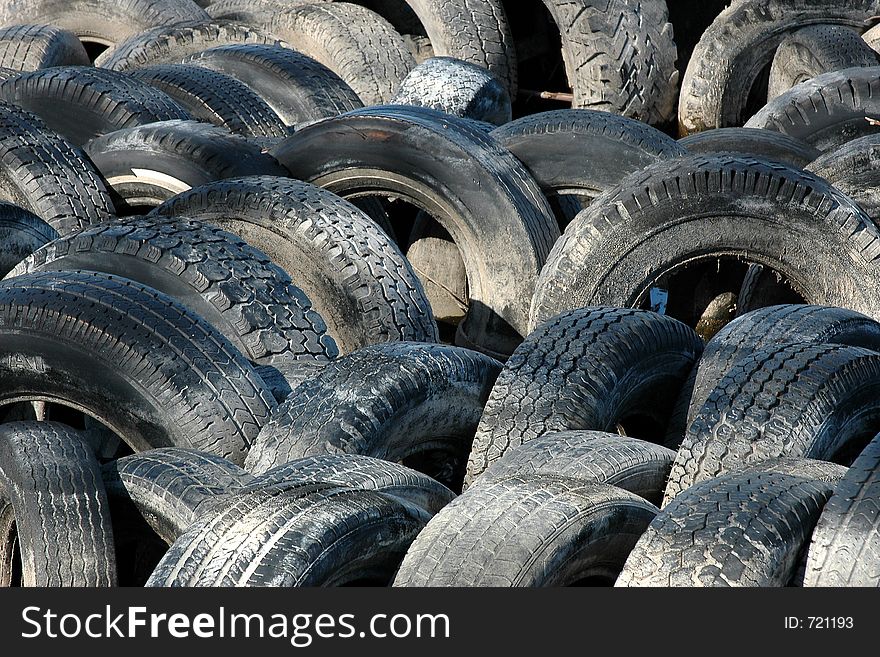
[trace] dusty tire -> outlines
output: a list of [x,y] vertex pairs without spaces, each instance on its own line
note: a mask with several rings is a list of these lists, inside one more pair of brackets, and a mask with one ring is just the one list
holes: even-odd
[[299,384],[318,375],[329,361],[323,360],[302,360],[288,361],[271,365],[261,365],[255,366],[256,372],[265,383],[278,403],[283,402]]
[[155,210],[156,215],[187,216],[234,233],[265,253],[290,275],[295,284],[303,290],[327,325],[342,354],[371,344],[402,340],[433,342],[437,340],[437,328],[420,283],[400,251],[373,221],[352,205],[316,187],[284,178],[252,177],[217,182],[180,194]]
[[828,151],[803,168],[825,179],[855,201],[875,221],[880,220],[880,161],[880,134],[872,134],[846,142],[835,150]]
[[799,343],[756,351],[738,361],[717,384],[691,423],[672,468],[665,495],[666,504],[690,486],[743,466],[778,457],[808,458],[849,463],[880,426],[880,354],[859,347]]
[[51,128],[76,146],[81,146],[94,137],[120,129],[159,121],[192,118],[184,108],[165,94],[136,79],[121,73],[90,67],[61,67],[23,73],[0,83],[0,98],[37,115]]
[[765,472],[729,474],[695,485],[683,493],[660,512],[634,548],[616,586],[780,587],[789,585],[795,577],[800,557],[832,489],[827,483],[782,474]]
[[682,384],[702,350],[702,342],[693,331],[678,321],[645,311],[607,308],[585,308],[559,315],[536,329],[511,356],[494,386],[479,424],[468,464],[466,483],[470,484],[508,450],[547,433],[575,430],[613,431],[618,424],[651,428],[639,430],[653,434],[641,438],[660,438]]
[[287,48],[263,45],[234,45],[214,48],[187,57],[184,62],[217,71],[235,78],[247,85],[265,101],[288,126],[296,125],[334,116],[363,107],[362,103],[356,93],[338,75],[322,64],[304,55]]
[[51,25],[14,25],[0,29],[0,66],[20,71],[30,71],[56,66],[89,65],[89,57],[79,40],[70,32]]
[[834,488],[849,473],[849,468],[831,462],[813,459],[793,458],[783,458],[769,459],[735,471],[742,473],[755,473],[768,472],[803,478],[808,480],[824,482]]
[[[14,548],[9,543],[13,538],[21,552],[22,585],[46,587],[107,587],[116,585],[116,564],[108,504],[97,459],[86,437],[61,424],[20,422],[0,425],[0,505],[10,504],[14,515],[15,535],[11,536],[9,522],[0,522],[0,557],[0,584],[10,586],[11,569],[8,558]],[[8,510],[0,513],[7,520]]]
[[115,131],[89,141],[84,149],[110,189],[118,216],[140,214],[189,189],[223,179],[256,175],[283,176],[287,171],[258,145],[219,126],[193,121],[164,121]]
[[173,298],[214,327],[252,362],[265,365],[295,360],[327,360],[337,357],[338,351],[320,316],[312,310],[310,301],[268,257],[233,234],[197,221],[159,217],[125,219],[99,226],[56,240],[39,250],[13,270],[9,278],[36,271],[97,271],[135,280]]
[[293,459],[331,453],[358,454],[398,462],[416,462],[431,475],[454,490],[459,488],[468,452],[488,395],[501,368],[501,364],[484,355],[456,347],[408,343],[371,346],[329,363],[316,378],[301,384],[276,411],[260,435],[246,465],[249,471],[260,474]]
[[11,204],[0,202],[0,277],[4,277],[16,266],[41,247],[57,238],[58,234],[49,224],[33,214],[17,206]]
[[620,435],[589,431],[568,431],[542,435],[508,451],[476,479],[473,486],[483,486],[511,477],[519,477],[539,480],[543,477],[559,477],[589,483],[613,485],[633,493],[656,505],[660,504],[664,487],[675,455],[673,451],[652,443]]
[[193,524],[171,547],[150,577],[147,586],[181,586],[292,587],[339,586],[356,582],[383,585],[390,581],[407,548],[429,519],[428,514],[417,507],[377,492],[312,484],[295,488],[271,487],[233,494],[231,501]]
[[43,272],[30,274],[0,283],[0,315],[3,335],[0,357],[0,404],[21,400],[45,400],[64,404],[88,414],[119,435],[136,451],[163,446],[197,447],[242,463],[246,450],[276,404],[247,361],[221,334],[169,297],[137,283],[103,274],[71,272]]
[[876,567],[880,550],[880,515],[876,501],[880,495],[880,439],[875,438],[853,463],[845,477],[839,482],[824,508],[812,536],[812,542],[808,551],[804,585],[814,587],[875,587],[880,585],[880,575]]
[[718,279],[719,290],[707,289],[703,299],[693,293],[676,297],[677,275],[685,278],[699,267],[715,269],[715,261],[745,270],[741,262],[756,263],[782,275],[790,295],[812,304],[849,308],[880,319],[880,303],[874,291],[880,284],[880,231],[852,201],[817,177],[778,163],[734,155],[693,156],[656,164],[631,176],[578,216],[555,246],[539,278],[531,313],[533,326],[569,308],[596,305],[650,308],[652,288],[671,290],[668,314],[694,325],[710,299],[720,292],[732,292],[734,301],[743,279]]
[[823,74],[799,84],[771,101],[747,121],[746,127],[770,129],[801,139],[822,151],[837,149],[847,142],[869,134],[877,133],[880,129],[868,122],[865,118],[880,119],[880,66],[852,68]]
[[776,131],[753,128],[741,128],[732,127],[709,130],[692,134],[679,140],[679,144],[692,154],[734,153],[782,162],[796,168],[803,168],[821,155],[820,151],[807,143],[788,135]]
[[271,151],[292,175],[346,197],[377,195],[398,197],[427,212],[451,235],[462,255],[468,277],[470,308],[464,323],[460,325],[457,343],[509,355],[527,332],[528,304],[539,269],[560,232],[540,188],[520,162],[483,132],[458,119],[424,108],[387,107],[359,110],[303,128]]
[[472,489],[451,503],[432,519],[411,546],[394,580],[395,587],[453,586],[458,587],[544,587],[613,581],[639,537],[657,513],[656,507],[633,494],[616,487],[562,479],[515,477]]

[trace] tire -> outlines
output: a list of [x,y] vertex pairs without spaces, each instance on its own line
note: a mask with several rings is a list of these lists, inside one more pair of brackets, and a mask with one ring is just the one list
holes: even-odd
[[62,404],[85,413],[116,433],[135,451],[168,446],[195,447],[241,462],[248,447],[276,404],[242,355],[214,329],[167,296],[129,280],[91,272],[44,272],[28,274],[0,284],[0,345],[0,405],[20,400],[44,400]]
[[160,122],[119,130],[94,139],[86,144],[85,151],[102,176],[111,191],[117,215],[124,216],[144,213],[184,191],[222,179],[256,175],[283,176],[287,171],[258,145],[219,126],[193,121],[176,121]]
[[858,347],[801,343],[755,351],[751,356],[739,360],[717,384],[689,427],[672,468],[665,495],[666,503],[689,487],[738,467],[777,457],[808,458],[845,463],[851,462],[880,426],[880,354]]
[[319,62],[287,48],[264,45],[234,45],[213,48],[190,56],[183,62],[214,70],[234,78],[245,84],[261,97],[289,127],[339,115],[363,106],[357,94],[335,73]]
[[823,152],[838,148],[847,142],[878,131],[877,127],[868,122],[866,118],[880,118],[880,66],[858,67],[825,73],[800,84],[772,100],[746,123],[746,127],[761,128],[777,131],[795,137],[812,145]]
[[409,343],[370,346],[328,364],[317,377],[298,386],[276,411],[260,435],[246,465],[248,471],[259,475],[294,459],[325,454],[356,454],[412,464],[454,490],[459,489],[472,438],[492,386],[501,369],[501,364],[484,355],[456,347]]
[[490,395],[476,433],[468,464],[466,481],[468,485],[509,450],[547,433],[576,430],[613,431],[619,423],[625,428],[649,427],[653,435],[661,435],[678,392],[702,350],[702,342],[691,329],[672,319],[644,311],[606,308],[585,308],[560,315],[534,331],[508,360]]
[[880,439],[875,438],[854,462],[845,477],[838,484],[824,508],[812,536],[812,542],[808,551],[804,585],[812,587],[877,587],[880,583],[880,575],[876,567],[880,550],[880,530],[877,501],[880,490]]
[[633,494],[613,486],[561,479],[515,477],[472,489],[454,501],[432,519],[411,546],[393,583],[397,587],[542,587],[613,582],[633,546],[657,513],[657,508]]
[[388,103],[405,77],[415,66],[415,60],[401,37],[385,19],[366,8],[347,3],[320,3],[297,5],[272,13],[270,18],[258,22],[260,26],[288,42],[291,48],[318,61],[339,75],[355,92],[365,105],[382,105]]
[[160,26],[133,36],[117,46],[113,51],[105,53],[96,59],[95,66],[123,72],[148,66],[179,63],[186,57],[215,47],[236,44],[256,44],[283,45],[275,37],[252,26],[227,22],[193,22]]
[[347,487],[360,490],[374,490],[403,500],[419,507],[433,516],[454,499],[456,494],[432,478],[407,467],[384,460],[352,454],[323,454],[292,461],[274,468],[255,478],[247,487],[251,489],[274,486],[293,487],[318,483]]
[[0,25],[30,23],[47,25],[51,24],[74,33],[83,42],[107,47],[111,47],[127,38],[157,26],[195,20],[205,20],[209,18],[202,9],[189,0],[91,0],[15,0],[4,3],[0,11]]
[[736,363],[760,350],[766,350],[790,343],[839,344],[880,351],[880,323],[856,312],[842,309],[804,305],[784,305],[764,308],[747,314],[730,323],[708,342],[702,356],[690,374],[676,405],[675,421],[671,422],[665,443],[669,447],[677,448],[687,430],[715,388]]
[[[625,180],[577,218],[554,247],[539,278],[532,306],[533,326],[569,308],[596,305],[635,307],[651,304],[649,293],[653,287],[670,289],[674,275],[686,273],[683,263],[715,267],[715,261],[757,263],[781,274],[792,296],[811,304],[849,308],[880,319],[880,304],[877,296],[880,231],[853,202],[819,178],[781,164],[749,157],[724,154],[691,157],[655,164]],[[693,325],[711,297],[722,291],[738,293],[741,280],[721,281],[719,285],[732,285],[728,290],[709,290],[703,300],[691,290],[669,313]]]
[[782,474],[765,472],[729,474],[692,486],[658,514],[632,551],[617,582],[617,586],[781,587],[789,585],[795,577],[800,557],[832,489],[827,483]]
[[61,67],[24,73],[0,83],[0,99],[19,106],[37,115],[53,130],[75,145],[80,147],[94,137],[120,129],[160,121],[192,118],[184,108],[165,94],[136,79],[121,73],[90,67]]
[[473,485],[484,486],[511,477],[538,479],[545,477],[558,477],[580,481],[585,484],[608,484],[631,492],[659,506],[675,453],[661,446],[626,436],[589,431],[568,431],[543,435],[508,451],[476,479]]
[[740,128],[732,127],[714,129],[692,134],[679,140],[679,144],[692,154],[733,153],[781,162],[795,168],[803,168],[822,154],[818,149],[798,139],[776,131],[753,128]]
[[181,448],[160,448],[121,458],[104,465],[101,473],[106,491],[114,510],[114,522],[121,520],[124,514],[141,516],[164,542],[170,545],[196,521],[201,507],[245,486],[253,479],[247,472],[223,458],[197,450]]
[[287,399],[295,388],[301,383],[317,376],[329,362],[325,360],[298,360],[268,365],[256,366],[255,369],[260,377],[266,384],[279,404]]
[[[0,492],[5,492],[14,513],[15,533],[3,532],[0,537],[3,543],[16,542],[21,555],[22,585],[46,587],[107,587],[116,585],[115,556],[108,504],[97,460],[85,437],[60,423],[21,423],[0,424]],[[0,565],[0,584],[10,586],[11,567],[8,562]],[[0,554],[8,556],[15,547],[8,545],[0,548]]]
[[9,271],[41,247],[59,237],[57,232],[47,223],[35,215],[23,209],[11,204],[0,202],[0,277],[5,277]]
[[89,57],[81,43],[73,33],[51,25],[14,25],[0,28],[0,66],[20,71],[30,71],[57,66],[89,65]]
[[238,235],[265,253],[288,274],[312,302],[314,310],[326,321],[328,331],[342,353],[349,353],[370,344],[402,340],[437,342],[437,328],[418,279],[398,249],[373,221],[352,205],[316,187],[284,178],[251,177],[220,181],[185,192],[168,201],[154,211],[158,215],[191,217]]
[[806,27],[790,34],[777,49],[771,66],[767,98],[773,99],[800,83],[824,73],[861,66],[866,67],[880,64],[878,54],[865,42],[857,31],[844,26],[819,24]]
[[[89,225],[110,220],[113,215],[113,206],[109,195],[96,170],[81,151],[50,130],[38,117],[14,106],[0,102],[0,200],[10,202],[46,221],[58,234],[66,234]],[[37,234],[47,234],[44,229],[39,229]]]
[[486,69],[470,63],[446,57],[433,57],[416,66],[402,81],[389,105],[410,105],[438,110],[454,116],[487,122],[496,125],[504,125],[512,120],[511,99],[506,87]]
[[848,475],[849,468],[831,462],[811,459],[791,458],[774,458],[734,471],[744,473],[754,473],[769,472],[798,477],[814,481],[824,482],[833,488]]
[[[735,3],[723,11],[703,34],[693,53],[683,78],[678,110],[679,129],[682,136],[710,129],[742,125],[745,119],[750,97],[762,70],[770,64],[777,47],[789,34],[813,24],[831,24],[863,29],[871,17],[878,13],[877,0],[855,0],[846,4],[831,0],[757,0],[749,3]],[[748,127],[763,127],[749,123]]]
[[527,332],[528,306],[540,268],[559,231],[545,198],[527,170],[508,152],[480,130],[442,113],[422,108],[387,107],[360,110],[301,129],[271,151],[295,178],[311,182],[343,196],[381,195],[398,197],[427,212],[450,234],[460,250],[468,276],[470,306],[467,318],[460,326],[456,344],[483,349],[492,354],[509,355]]
[[44,247],[14,269],[9,278],[37,271],[95,271],[135,280],[176,300],[192,314],[207,321],[251,361],[263,365],[299,360],[329,360],[339,355],[336,345],[327,334],[323,319],[313,311],[306,295],[290,281],[288,275],[265,255],[234,235],[213,226],[181,218],[148,217],[127,219],[95,227],[55,241]]
[[[687,151],[666,135],[641,122],[608,113],[588,110],[558,110],[523,117],[493,131],[490,135],[516,156],[529,170],[553,204],[561,228],[567,226],[579,210],[628,175],[662,159],[685,156]],[[559,201],[572,195],[578,199],[575,214],[559,212]]]
[[880,220],[880,192],[876,189],[880,183],[880,134],[872,134],[849,141],[834,150],[829,151],[806,166],[805,169],[823,178],[854,200],[872,219]]
[[427,522],[429,515],[419,508],[378,492],[334,487],[324,484],[313,484],[296,488],[270,487],[236,494],[231,503],[197,521],[173,544],[147,582],[152,587],[186,586],[289,587],[338,586],[355,583],[388,584],[407,548]]
[[229,76],[196,66],[175,64],[153,66],[135,69],[129,74],[134,78],[150,85],[173,98],[185,108],[193,118],[223,127],[236,134],[254,138],[280,138],[289,135],[289,129],[273,110],[251,89]]
[[543,0],[560,32],[563,57],[569,82],[574,92],[573,108],[596,109],[622,115],[653,124],[665,123],[674,116],[679,74],[676,68],[677,51],[665,1],[653,0],[633,3],[628,0],[578,0]]

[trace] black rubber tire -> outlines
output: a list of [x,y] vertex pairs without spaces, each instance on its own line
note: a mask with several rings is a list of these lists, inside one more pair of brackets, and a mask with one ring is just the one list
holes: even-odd
[[248,44],[217,47],[187,57],[184,62],[217,71],[235,78],[249,87],[261,97],[287,125],[291,126],[331,117],[362,107],[362,103],[356,93],[334,72],[322,64],[302,54],[281,46],[253,45]]
[[[22,585],[45,587],[107,587],[116,585],[116,564],[109,508],[97,459],[90,444],[84,436],[64,425],[53,423],[16,422],[0,425],[0,506],[8,499],[14,514],[15,533],[10,537],[10,526],[5,522],[0,538],[0,556],[9,557],[15,548],[7,543],[13,537],[21,555]],[[0,585],[10,586],[11,565],[5,557],[0,567]]]
[[115,131],[86,143],[84,150],[103,177],[112,195],[117,215],[122,216],[140,214],[189,189],[223,179],[255,175],[284,176],[287,172],[276,160],[257,144],[222,127],[200,122],[175,120],[159,122]]
[[852,198],[871,218],[880,223],[880,147],[880,134],[872,134],[849,141],[834,150],[830,150],[803,168],[827,180],[838,189]]
[[798,477],[810,480],[824,482],[834,488],[839,482],[843,480],[849,471],[848,467],[822,460],[783,457],[769,459],[733,472],[754,473],[769,472]]
[[323,587],[359,583],[385,585],[390,581],[408,547],[431,517],[418,507],[379,492],[312,484],[294,488],[272,487],[240,492],[231,496],[231,503],[206,514],[194,524],[172,545],[147,582],[147,586]]
[[432,519],[411,546],[394,580],[395,587],[544,587],[603,582],[612,583],[623,565],[631,549],[657,513],[656,507],[635,495],[617,487],[556,478],[515,477],[472,489],[451,503]]
[[385,460],[354,454],[322,454],[292,461],[274,468],[255,478],[246,487],[250,489],[273,486],[293,487],[316,483],[329,484],[363,490],[373,490],[402,499],[421,508],[433,516],[456,497],[454,493],[441,483],[413,469]]
[[329,360],[339,355],[335,343],[326,333],[326,327],[304,293],[292,284],[287,274],[264,254],[234,235],[208,224],[182,218],[154,217],[124,219],[94,227],[52,242],[21,263],[9,274],[9,278],[37,271],[97,271],[135,280],[171,297],[214,327],[252,362],[264,365],[300,360]]
[[[491,136],[516,156],[529,170],[553,204],[561,227],[566,227],[580,208],[621,181],[626,176],[660,160],[684,156],[688,151],[665,134],[639,121],[603,112],[587,110],[557,110],[523,117],[493,131]],[[577,212],[559,212],[559,197],[578,197]]]
[[17,265],[38,249],[53,240],[59,238],[57,232],[47,223],[35,215],[17,206],[0,201],[0,277],[4,277]]
[[366,108],[301,129],[271,151],[295,178],[314,183],[344,197],[375,195],[399,197],[431,215],[449,233],[460,250],[468,276],[470,306],[467,318],[459,327],[456,343],[479,348],[494,354],[510,354],[527,333],[528,306],[541,265],[560,231],[540,188],[522,164],[484,132],[459,119],[429,109],[409,107]]
[[847,142],[869,134],[880,132],[880,128],[865,119],[880,119],[880,66],[858,67],[825,73],[800,84],[772,100],[746,123],[746,127],[770,129],[801,139],[822,151],[828,151],[838,148]]
[[679,140],[679,144],[692,154],[734,153],[782,162],[796,168],[803,168],[821,155],[820,151],[809,144],[791,136],[771,130],[752,128],[727,127],[708,130],[692,134]]
[[389,104],[396,105],[409,105],[434,109],[454,116],[487,122],[496,125],[504,125],[512,120],[511,99],[506,87],[491,72],[477,65],[447,57],[432,57],[416,66],[402,81]]
[[693,486],[683,493],[658,514],[634,548],[617,582],[617,586],[704,587],[781,587],[789,585],[795,578],[800,558],[809,541],[811,533],[832,490],[827,483],[778,473],[765,472],[728,474]]
[[282,45],[275,37],[253,26],[225,21],[206,21],[173,24],[160,26],[136,35],[119,44],[115,49],[98,57],[95,62],[96,66],[124,72],[147,66],[178,63],[188,56],[215,47],[234,44],[259,44]]
[[183,107],[167,95],[125,74],[92,67],[57,67],[31,72],[26,72],[0,83],[0,99],[17,105],[39,116],[49,127],[78,147],[96,136],[124,128],[165,120],[192,118]]
[[665,504],[690,486],[740,467],[775,457],[809,458],[848,463],[880,429],[880,354],[858,347],[801,343],[794,343],[756,351],[738,361],[718,383],[690,425],[674,462],[665,494]]
[[13,25],[0,28],[0,66],[20,71],[31,71],[56,66],[89,65],[89,57],[76,35],[52,25]]
[[223,458],[209,453],[187,448],[159,448],[118,459],[104,465],[101,472],[106,492],[114,511],[114,522],[124,521],[122,514],[135,514],[143,518],[163,541],[170,545],[197,520],[200,506],[216,502],[221,497],[250,483],[254,479],[246,471]]
[[767,94],[768,99],[773,99],[800,83],[824,73],[860,66],[877,66],[880,62],[880,57],[862,38],[858,32],[848,27],[837,25],[818,24],[809,26],[792,33],[779,45],[773,58]]
[[260,474],[294,459],[323,454],[357,454],[412,464],[454,490],[460,490],[465,464],[476,428],[493,384],[501,369],[501,364],[487,356],[457,347],[414,343],[393,343],[368,347],[330,363],[314,379],[301,383],[278,408],[258,438],[246,464],[250,472]]
[[74,33],[81,41],[111,47],[127,38],[157,26],[193,20],[205,20],[209,18],[205,11],[189,0],[11,0],[0,5],[0,25],[29,23],[54,25]]
[[638,437],[659,440],[682,384],[702,351],[702,342],[692,330],[676,320],[645,311],[607,308],[584,308],[562,314],[547,322],[530,335],[508,360],[491,393],[477,431],[468,464],[466,481],[468,485],[510,449],[545,434],[573,430],[613,431],[618,424],[650,427],[651,435]]
[[559,30],[562,43],[562,52],[569,83],[574,92],[573,107],[613,112],[653,124],[664,123],[674,117],[679,74],[676,68],[677,52],[665,0],[644,0],[634,3],[629,0],[543,0]]
[[705,350],[689,376],[676,405],[665,443],[669,447],[678,448],[686,431],[714,389],[737,362],[759,350],[765,350],[789,343],[840,344],[880,351],[880,323],[856,312],[837,308],[803,305],[768,306],[733,320],[707,343]]
[[335,0],[217,0],[206,7],[206,11],[213,19],[239,21],[249,24],[253,24],[270,19],[273,13],[282,12],[293,6],[307,4],[316,4],[322,2],[331,2]]
[[877,587],[880,583],[880,574],[876,568],[880,554],[880,511],[877,501],[880,496],[880,438],[875,438],[854,462],[843,480],[839,482],[824,509],[812,536],[812,542],[808,550],[804,585],[812,587]]
[[508,451],[476,479],[473,486],[482,486],[515,476],[524,478],[559,477],[589,483],[613,485],[636,494],[659,506],[675,452],[653,443],[620,435],[591,431],[567,431],[542,435]]
[[304,381],[316,377],[330,361],[322,360],[297,360],[269,365],[259,365],[254,368],[271,391],[273,396],[279,404],[287,399],[295,388]]
[[91,272],[40,272],[0,283],[0,382],[0,404],[30,400],[44,400],[81,410],[113,431],[136,451],[157,447],[176,446],[200,448],[242,463],[246,450],[275,406],[274,399],[243,356],[215,329],[169,297],[130,280]]
[[342,353],[348,353],[370,344],[402,340],[437,341],[437,328],[420,283],[400,251],[372,220],[352,205],[325,191],[307,184],[283,178],[251,177],[215,182],[178,195],[155,210],[156,215],[184,216],[215,225],[237,235],[265,253],[278,265],[288,272],[295,284],[303,290],[327,326]]
[[682,81],[678,113],[681,136],[709,129],[742,125],[752,89],[762,70],[770,64],[777,47],[788,34],[813,24],[834,24],[863,29],[880,8],[876,0],[854,0],[844,3],[833,0],[755,0],[745,3],[734,3],[722,12],[703,34],[693,53]]
[[110,196],[97,171],[81,151],[50,130],[38,117],[13,105],[0,102],[0,200],[10,202],[42,219],[60,234],[67,234],[80,228],[110,220],[113,215],[113,208]]
[[[685,264],[724,257],[763,265],[782,275],[790,287],[807,303],[849,308],[880,319],[880,230],[852,201],[819,178],[779,163],[730,154],[692,156],[651,166],[631,176],[578,216],[555,246],[540,275],[531,312],[532,326],[569,308],[596,305],[636,307],[646,303],[649,289],[661,286]],[[687,303],[697,303],[693,296],[687,296]]]
[[288,135],[290,130],[272,109],[251,89],[234,78],[221,73],[200,67],[180,64],[163,64],[131,70],[130,75],[169,96],[186,108],[193,118],[226,128],[234,133],[253,138],[280,138]]

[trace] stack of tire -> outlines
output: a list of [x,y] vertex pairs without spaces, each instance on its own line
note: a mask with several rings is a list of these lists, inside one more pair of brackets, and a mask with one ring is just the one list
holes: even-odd
[[321,2],[219,0],[204,7],[189,0],[15,0],[0,7],[0,442],[0,584],[47,586],[385,586],[807,586],[880,584],[880,185],[879,28],[880,1],[779,0],[711,2],[685,16],[662,0]]

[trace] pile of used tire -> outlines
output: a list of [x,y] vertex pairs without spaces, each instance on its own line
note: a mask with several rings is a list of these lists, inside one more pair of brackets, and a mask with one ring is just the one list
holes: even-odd
[[624,586],[807,586],[880,584],[880,26],[880,0],[746,0],[666,3],[662,0],[373,0],[360,3],[222,0],[13,0],[0,4],[0,330],[0,584],[48,586],[328,586],[527,586],[605,584]]

